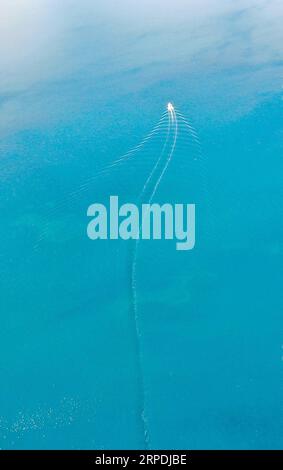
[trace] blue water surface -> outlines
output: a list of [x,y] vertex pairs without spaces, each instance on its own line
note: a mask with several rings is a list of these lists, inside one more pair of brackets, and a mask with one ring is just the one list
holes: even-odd
[[[143,449],[147,445],[155,449],[282,449],[282,330],[282,269],[283,253],[282,196],[283,2],[267,0],[145,0],[136,3],[129,0],[38,0],[2,0],[0,24],[0,140],[1,220],[0,243],[1,280],[0,401],[0,448],[5,449]],[[172,241],[141,241],[137,256],[138,339],[134,321],[130,278],[133,244],[120,240],[90,241],[86,234],[88,206],[95,202],[107,203],[110,195],[119,195],[121,202],[136,202],[147,177],[163,146],[168,121],[135,157],[96,178],[97,172],[142,141],[161,118],[170,100],[194,127],[199,139],[180,125],[176,150],[154,198],[154,202],[196,203],[196,245],[192,251],[177,251]],[[145,417],[149,440],[145,440],[142,411]]]

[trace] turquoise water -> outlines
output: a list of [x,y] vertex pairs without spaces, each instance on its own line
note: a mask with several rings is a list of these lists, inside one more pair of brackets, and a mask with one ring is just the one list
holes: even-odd
[[[141,414],[144,410],[150,448],[203,449],[282,449],[282,234],[282,73],[283,69],[282,34],[283,7],[279,1],[169,0],[144,1],[137,5],[128,0],[84,1],[2,1],[0,44],[0,147],[1,209],[0,256],[1,264],[0,447],[4,449],[112,449],[144,448],[146,444]],[[131,159],[97,177],[97,172],[141,142],[159,121],[170,100],[195,128],[201,147],[191,133],[180,125],[176,150],[153,201],[196,203],[196,246],[192,251],[178,252],[171,241],[141,241],[137,256],[137,288],[139,336],[137,341],[132,308],[131,273],[132,244],[121,240],[91,241],[86,235],[88,205],[95,202],[107,203],[110,194],[119,195],[122,202],[135,202],[164,142],[167,127],[161,127],[153,138]]]

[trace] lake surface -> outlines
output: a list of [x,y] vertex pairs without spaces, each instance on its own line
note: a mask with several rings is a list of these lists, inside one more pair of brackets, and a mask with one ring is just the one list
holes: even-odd
[[[282,278],[283,244],[282,204],[283,6],[281,1],[249,0],[240,1],[208,0],[102,1],[2,0],[0,24],[0,140],[1,220],[0,243],[1,278],[0,401],[0,448],[5,449],[129,449],[271,449],[282,448],[282,310]],[[174,154],[154,197],[154,203],[196,203],[196,245],[192,251],[176,251],[174,241],[140,241],[137,253],[137,332],[132,306],[131,267],[134,244],[121,240],[90,241],[86,236],[88,206],[95,202],[108,203],[110,195],[118,195],[122,202],[137,202],[145,182],[163,148],[168,123],[166,117],[145,144],[112,168],[111,163],[139,144],[158,124],[170,100],[178,111],[178,137]]]

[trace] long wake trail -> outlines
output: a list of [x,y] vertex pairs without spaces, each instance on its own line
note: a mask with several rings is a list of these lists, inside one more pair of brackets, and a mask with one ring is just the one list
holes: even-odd
[[[140,387],[141,391],[141,398],[140,415],[142,424],[145,449],[151,449],[149,427],[146,411],[146,392],[144,378],[141,342],[141,332],[138,312],[137,291],[137,257],[142,227],[140,223],[138,237],[134,241],[134,245],[132,254],[131,273],[131,282],[132,306],[136,337]],[[147,203],[150,204],[160,184],[173,156],[176,145],[178,132],[178,122],[174,107],[169,103],[167,108],[168,114],[168,125],[166,138],[160,154],[144,185],[139,197],[140,202],[143,203],[143,198],[149,188],[151,183],[153,182],[153,188],[150,192],[148,198]],[[165,164],[158,169],[163,159]],[[169,143],[172,136],[172,142],[170,145]],[[167,157],[164,160],[164,155]]]

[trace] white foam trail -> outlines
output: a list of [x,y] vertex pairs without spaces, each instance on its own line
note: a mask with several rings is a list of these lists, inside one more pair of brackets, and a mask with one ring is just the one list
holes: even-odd
[[177,138],[178,132],[178,123],[176,115],[174,108],[171,112],[172,116],[171,117],[172,121],[172,125],[175,127],[174,132],[174,138],[173,143],[166,162],[164,167],[156,183],[150,198],[149,203],[151,202],[154,196],[163,177],[165,173],[172,158],[176,145]]
[[[132,297],[133,311],[135,326],[140,374],[140,378],[142,393],[141,418],[142,422],[146,449],[150,449],[150,437],[145,408],[146,394],[145,390],[144,377],[142,365],[142,358],[140,341],[141,335],[139,324],[139,320],[137,304],[137,255],[140,238],[140,235],[134,242],[133,256],[131,272],[131,285]],[[166,171],[171,160],[175,149],[178,132],[178,124],[176,115],[173,105],[168,106],[168,127],[167,136],[160,155],[145,183],[140,195],[140,199],[141,201],[162,159],[167,146],[169,136],[172,128],[174,133],[173,142],[162,170],[154,186],[152,193],[150,194],[148,203],[151,202]],[[139,236],[141,231],[141,224],[139,230]]]

